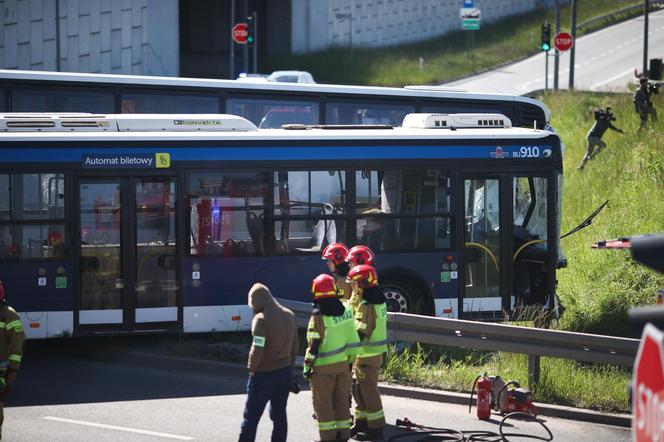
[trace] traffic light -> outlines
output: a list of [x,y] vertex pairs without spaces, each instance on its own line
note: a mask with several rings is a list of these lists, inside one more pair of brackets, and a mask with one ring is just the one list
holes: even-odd
[[545,21],[541,26],[541,38],[540,49],[543,51],[549,51],[551,48],[551,29],[549,21]]
[[255,26],[253,14],[252,16],[248,16],[246,19],[247,29],[247,44],[252,46],[255,42]]

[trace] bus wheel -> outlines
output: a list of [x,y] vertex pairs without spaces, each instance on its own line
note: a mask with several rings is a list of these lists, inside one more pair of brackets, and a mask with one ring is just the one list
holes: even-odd
[[403,281],[388,281],[385,283],[381,284],[381,289],[387,300],[387,308],[389,312],[412,313],[425,313],[425,301],[419,290],[413,284]]

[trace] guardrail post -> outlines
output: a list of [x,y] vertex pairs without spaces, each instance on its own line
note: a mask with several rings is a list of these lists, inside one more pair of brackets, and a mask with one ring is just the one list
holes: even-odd
[[540,377],[540,355],[528,355],[528,377],[529,387],[531,388],[539,383]]

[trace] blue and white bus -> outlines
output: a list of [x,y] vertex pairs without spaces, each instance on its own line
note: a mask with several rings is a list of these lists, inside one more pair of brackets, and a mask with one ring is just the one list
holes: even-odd
[[242,116],[262,128],[278,128],[287,123],[314,124],[379,124],[400,125],[405,115],[416,112],[431,113],[497,113],[509,117],[514,126],[547,129],[551,114],[543,102],[527,97],[498,94],[476,93],[443,86],[408,86],[403,88],[317,84],[304,84],[187,78],[38,71],[0,70],[0,112],[91,112],[105,114],[134,113],[222,113]]
[[160,330],[195,332],[247,329],[253,316],[246,305],[248,288],[257,280],[266,283],[278,297],[309,302],[310,280],[325,269],[319,256],[328,243],[367,244],[376,252],[379,278],[392,310],[456,318],[493,318],[530,304],[552,309],[555,301],[555,281],[559,258],[561,150],[559,137],[552,131],[512,126],[510,119],[501,114],[414,114],[406,116],[402,126],[287,126],[282,129],[259,129],[247,119],[230,115],[189,115],[1,114],[0,129],[0,277],[31,338]]

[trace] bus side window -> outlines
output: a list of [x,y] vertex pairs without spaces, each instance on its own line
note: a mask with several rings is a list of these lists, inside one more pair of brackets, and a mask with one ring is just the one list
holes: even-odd
[[450,181],[447,174],[436,169],[411,168],[407,169],[363,170],[356,172],[357,237],[359,242],[377,250],[447,249],[451,247],[450,190]]
[[0,220],[8,223],[0,227],[0,260],[16,260],[28,258],[59,258],[65,256],[67,240],[65,236],[64,220],[65,184],[64,175],[51,173],[29,173],[25,174],[0,175]]
[[247,256],[264,254],[265,231],[263,210],[267,191],[267,173],[260,171],[196,171],[189,173],[187,193],[187,206],[189,215],[190,237],[189,242],[191,255]]
[[343,242],[346,224],[345,215],[346,209],[345,172],[337,170],[324,171],[277,171],[273,176],[275,225],[274,223],[273,253],[278,254],[285,254],[319,252],[327,245],[336,242]]
[[228,98],[226,101],[226,113],[240,116],[249,120],[257,126],[263,128],[278,128],[285,124],[319,124],[319,107],[318,103],[306,101],[284,100],[274,100],[239,98]]
[[34,86],[29,88],[16,88],[12,94],[12,112],[85,112],[107,114],[115,112],[115,99],[112,91],[103,91],[91,89],[79,88],[65,89],[61,87],[44,87]]

